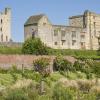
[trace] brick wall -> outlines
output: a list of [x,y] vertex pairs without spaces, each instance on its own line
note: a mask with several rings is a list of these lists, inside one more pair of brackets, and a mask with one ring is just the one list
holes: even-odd
[[[53,61],[55,58],[55,56],[40,56],[26,55],[0,55],[0,67],[6,69],[10,68],[11,67],[13,66],[11,65],[15,65],[19,68],[22,68],[22,65],[27,68],[32,68],[33,64],[33,61],[42,57],[49,58],[51,62],[50,63],[52,67]],[[73,63],[74,63],[76,59],[72,57],[68,56],[65,56],[65,58],[72,62]],[[52,71],[52,68],[51,69]]]

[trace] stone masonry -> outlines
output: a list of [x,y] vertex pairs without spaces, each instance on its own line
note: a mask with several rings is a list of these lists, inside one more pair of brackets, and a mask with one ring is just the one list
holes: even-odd
[[4,8],[6,9],[2,12],[0,12],[0,42],[7,42],[11,41],[11,9],[9,8]]
[[69,17],[69,26],[59,25],[52,25],[52,24],[46,15],[42,14],[38,15],[30,16],[24,25],[24,36],[25,40],[33,36],[36,37],[40,38],[42,42],[48,46],[49,47],[56,49],[79,49],[94,50],[98,50],[100,46],[100,15],[87,10],[81,15],[73,16]]

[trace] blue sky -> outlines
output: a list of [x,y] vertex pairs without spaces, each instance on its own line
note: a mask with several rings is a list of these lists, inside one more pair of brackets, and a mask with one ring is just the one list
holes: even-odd
[[46,14],[49,18],[52,23],[55,24],[62,24],[67,25],[68,23],[68,18],[69,16],[82,14],[85,11],[83,10],[88,10],[86,9],[93,11],[97,13],[100,13],[100,0],[0,0],[0,12],[6,7],[10,7],[12,10],[12,39],[15,41],[24,41],[24,27],[23,27],[25,22],[29,16],[42,13]]

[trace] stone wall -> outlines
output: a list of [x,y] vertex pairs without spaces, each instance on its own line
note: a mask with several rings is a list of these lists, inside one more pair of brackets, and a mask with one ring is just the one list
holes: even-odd
[[0,46],[13,47],[22,47],[22,44],[24,43],[20,42],[0,42]]
[[[51,59],[50,60],[51,70],[54,69],[52,67],[53,61],[55,58],[55,56],[37,56],[33,55],[35,56],[31,55],[0,55],[0,67],[6,69],[10,68],[11,67],[13,66],[11,65],[16,65],[17,67],[17,68],[21,69],[23,65],[25,68],[29,68],[29,69],[33,67],[33,61],[42,57],[47,58]],[[65,56],[65,60],[66,59],[72,62],[73,64],[76,60],[76,59],[70,56]]]
[[7,42],[11,40],[11,9],[9,8],[4,8],[6,9],[2,12],[0,12],[0,42]]

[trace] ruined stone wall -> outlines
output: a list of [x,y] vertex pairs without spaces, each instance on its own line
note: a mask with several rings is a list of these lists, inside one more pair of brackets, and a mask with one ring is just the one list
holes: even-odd
[[82,27],[83,27],[83,15],[78,15],[80,16],[73,16],[69,18],[69,26]]

